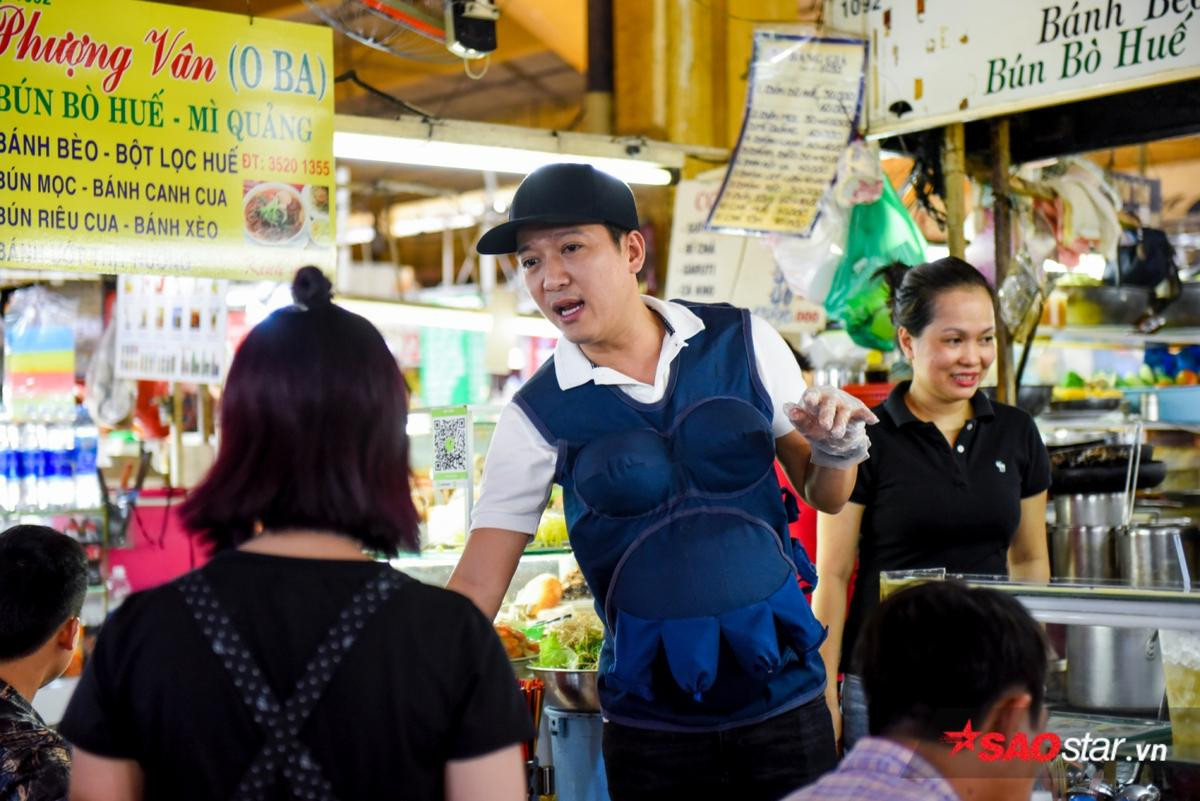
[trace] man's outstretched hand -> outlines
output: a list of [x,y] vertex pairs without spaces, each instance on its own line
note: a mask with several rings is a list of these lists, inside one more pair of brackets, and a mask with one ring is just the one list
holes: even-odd
[[878,419],[864,403],[843,390],[827,387],[808,387],[797,404],[785,404],[785,410],[794,427],[811,444],[813,465],[845,470],[867,459],[870,442],[866,434],[866,426],[877,423]]

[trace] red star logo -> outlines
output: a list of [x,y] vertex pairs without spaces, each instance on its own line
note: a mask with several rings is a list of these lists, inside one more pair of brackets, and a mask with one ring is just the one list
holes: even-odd
[[955,754],[962,750],[975,750],[975,741],[980,733],[973,730],[971,723],[969,719],[964,728],[960,731],[951,731],[945,732],[944,742],[954,745],[951,755]]

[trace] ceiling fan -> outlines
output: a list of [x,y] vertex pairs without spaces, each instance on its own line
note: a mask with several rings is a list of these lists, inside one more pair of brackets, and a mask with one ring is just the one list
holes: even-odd
[[305,0],[306,4],[331,27],[361,43],[404,58],[435,63],[451,63],[461,59],[473,60],[485,57],[496,49],[496,28],[499,12],[494,0]]

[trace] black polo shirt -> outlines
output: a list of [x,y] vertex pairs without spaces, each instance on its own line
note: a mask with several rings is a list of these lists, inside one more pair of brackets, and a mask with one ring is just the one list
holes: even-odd
[[950,573],[1007,575],[1007,551],[1020,523],[1020,500],[1046,491],[1050,484],[1049,460],[1043,441],[1030,415],[1014,407],[992,402],[980,391],[971,400],[972,414],[952,447],[933,423],[916,419],[904,401],[910,382],[901,382],[874,411],[881,422],[867,429],[871,444],[869,460],[859,465],[857,481],[849,500],[865,506],[859,541],[859,571],[843,635],[842,670],[849,666],[859,630],[868,615],[879,604],[880,571],[944,567]]

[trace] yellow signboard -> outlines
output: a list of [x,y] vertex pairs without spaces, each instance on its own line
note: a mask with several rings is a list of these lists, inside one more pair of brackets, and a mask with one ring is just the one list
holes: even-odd
[[130,0],[0,0],[0,268],[32,268],[101,273],[147,273],[284,280],[299,266],[313,264],[332,274],[334,268],[333,89],[332,33],[328,28]]

